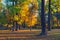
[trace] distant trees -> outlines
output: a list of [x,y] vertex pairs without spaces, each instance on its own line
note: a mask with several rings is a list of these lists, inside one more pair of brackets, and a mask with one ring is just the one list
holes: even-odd
[[[60,13],[60,4],[59,4],[60,2],[59,0],[49,0],[49,2],[46,2],[46,3],[49,3],[49,4],[45,4],[45,1],[44,0],[38,0],[38,2],[37,2],[37,0],[34,0],[32,1],[32,0],[5,0],[6,5],[4,9],[2,8],[2,5],[0,1],[0,13],[1,13],[1,10],[4,13],[0,14],[0,17],[1,19],[0,19],[0,23],[12,24],[12,26],[14,21],[17,21],[17,22],[19,25],[22,25],[23,24],[25,25],[26,24],[28,27],[31,27],[34,26],[35,24],[37,24],[38,11],[39,11],[39,15],[41,20],[41,26],[42,26],[42,34],[45,34],[46,31],[46,24],[45,24],[45,20],[46,18],[45,18],[45,14],[46,12],[49,12],[47,13],[48,18],[47,19],[48,19],[48,30],[52,30],[50,28],[51,25],[50,25],[50,20],[52,20],[50,19],[52,13],[52,15],[54,15],[56,18],[59,19],[59,13]],[[5,20],[5,22],[2,21],[2,20]],[[39,3],[39,6],[38,6],[38,3]],[[16,26],[16,23],[14,24]],[[47,6],[49,7],[47,8]],[[1,0],[0,0],[1,1]],[[40,3],[39,3],[40,2]],[[3,10],[2,9],[3,9]],[[4,15],[3,15],[4,14]],[[17,15],[16,14],[17,14]],[[25,24],[24,23],[25,23]]]
[[[6,18],[3,11],[3,4],[1,2],[3,0],[0,0],[0,21],[1,25],[2,23],[5,24],[6,22]],[[5,20],[5,21],[4,22],[4,20]]]
[[[59,26],[59,19],[60,7],[59,9],[60,4],[59,6],[60,1],[58,0],[51,0],[51,11],[52,17],[55,16],[54,19],[56,18],[56,22],[55,24],[54,22],[54,26],[57,25],[56,27]],[[54,21],[55,23],[55,20],[53,20]]]
[[[7,8],[6,14],[7,14],[6,17],[7,17],[7,19],[10,19],[10,21],[8,20],[9,22],[11,21],[14,21],[14,19],[17,19],[18,18],[19,20],[18,21],[16,20],[15,21],[17,21],[18,24],[21,25],[25,22],[27,26],[31,27],[30,26],[34,26],[37,23],[37,15],[38,15],[38,11],[37,10],[38,10],[38,3],[37,0],[32,1],[32,0],[22,0],[20,1],[20,0],[9,0],[10,1],[6,0],[6,8]],[[16,12],[18,14],[18,17],[16,17]],[[7,15],[9,15],[8,17]],[[13,3],[11,4],[11,3]],[[8,11],[8,12],[7,12]],[[15,25],[16,25],[16,24]]]

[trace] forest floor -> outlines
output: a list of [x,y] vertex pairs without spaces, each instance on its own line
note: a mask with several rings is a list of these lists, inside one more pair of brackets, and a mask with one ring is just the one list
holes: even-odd
[[0,40],[60,40],[60,29],[52,29],[51,31],[47,31],[47,35],[41,36],[36,36],[40,34],[41,30],[38,30],[34,29],[33,31],[33,28],[30,32],[30,30],[20,30],[16,31],[4,30],[0,30]]

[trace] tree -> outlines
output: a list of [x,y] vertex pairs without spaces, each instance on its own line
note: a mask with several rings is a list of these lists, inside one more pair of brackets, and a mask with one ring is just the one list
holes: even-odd
[[46,35],[46,29],[45,20],[45,16],[44,5],[45,1],[43,0],[41,0],[41,22],[42,30],[40,35]]
[[59,4],[60,2],[59,0],[52,0],[51,3],[51,9],[52,15],[57,17],[57,27],[59,24],[58,25],[59,17],[60,16],[58,16],[60,12],[59,8],[60,6]]
[[7,22],[7,20],[3,12],[5,12],[1,10],[3,10],[3,6],[4,6],[1,2],[3,0],[0,0],[0,22],[2,24],[6,24]]
[[48,10],[49,8],[48,15],[48,31],[52,30],[51,29],[50,23],[51,11],[51,0],[49,0]]
[[[32,1],[32,0],[9,0],[9,1],[7,0],[7,3],[6,4],[8,3],[8,5],[6,6],[9,11],[8,13],[9,16],[13,18],[13,20],[12,21],[17,21],[17,22],[19,25],[22,25],[23,23],[26,23],[28,27],[28,26],[31,27],[31,26],[34,26],[37,23],[37,15],[38,15],[37,9],[38,10],[38,3],[37,0]],[[16,13],[19,14],[17,16],[19,16],[19,17],[16,17]],[[9,5],[10,2],[12,2],[12,5]],[[15,19],[19,18],[18,22],[17,20],[14,20]],[[8,16],[7,16],[7,19],[8,19]],[[16,26],[16,23],[14,24]],[[31,6],[31,5],[33,5]],[[37,14],[37,15],[36,14]],[[8,20],[9,21],[9,20]]]

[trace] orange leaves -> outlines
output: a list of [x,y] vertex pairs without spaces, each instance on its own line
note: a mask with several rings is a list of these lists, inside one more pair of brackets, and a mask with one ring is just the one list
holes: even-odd
[[[29,11],[29,10],[33,10],[36,11],[38,8],[38,4],[36,0],[32,1],[33,0],[29,0],[29,4],[25,4],[22,6],[21,15],[23,20],[26,22],[27,26],[30,26],[28,27],[33,26],[37,23],[37,19],[36,16],[37,18],[36,13]],[[31,6],[31,7],[33,7],[33,9],[29,9],[29,5],[31,1],[32,3],[34,6],[35,7]],[[38,14],[38,13],[37,12],[37,14]],[[24,18],[25,19],[23,19],[23,18]]]
[[[21,24],[25,21],[25,22],[27,25],[27,26],[31,27],[29,26],[34,26],[37,22],[37,14],[39,13],[35,13],[36,11],[37,9],[38,11],[38,4],[37,0],[32,0],[34,1],[30,0],[28,0],[22,3],[24,4],[21,6],[21,9],[19,13],[19,17],[18,17],[16,15],[15,19],[18,20],[18,18],[19,18],[18,24],[22,25]],[[31,4],[32,1],[32,3],[34,6],[34,7],[30,5],[30,6],[34,8],[32,9],[29,8],[29,4]],[[34,10],[34,12],[32,12],[29,10]]]
[[28,11],[29,10],[28,5],[27,6],[26,4],[22,6],[22,10],[24,11]]
[[[33,14],[28,19],[26,22],[27,24],[30,27],[30,26],[34,26],[37,23],[37,19],[36,16],[35,16],[36,14],[34,15]],[[38,14],[38,13],[37,13]]]

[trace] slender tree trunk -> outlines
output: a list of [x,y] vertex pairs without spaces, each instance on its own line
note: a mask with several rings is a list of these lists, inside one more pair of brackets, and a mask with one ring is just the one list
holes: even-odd
[[41,21],[42,31],[40,35],[46,35],[46,29],[45,20],[45,16],[44,12],[45,14],[44,7],[44,0],[40,0],[42,1],[41,4]]
[[51,3],[51,0],[49,0],[49,4],[48,9],[49,9],[48,16],[48,31],[52,30],[51,29],[50,25],[50,21],[51,13],[50,15],[51,11],[51,5],[50,7]]

